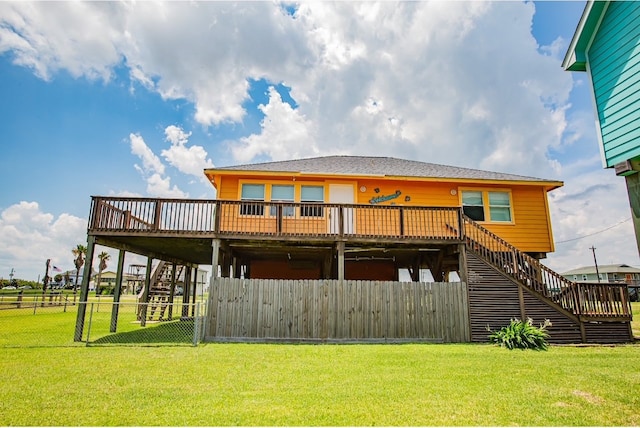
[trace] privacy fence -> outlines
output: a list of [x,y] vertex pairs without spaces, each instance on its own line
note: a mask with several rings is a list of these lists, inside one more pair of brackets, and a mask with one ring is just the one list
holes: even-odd
[[126,296],[125,301],[114,303],[111,296],[92,297],[86,304],[86,315],[81,343],[73,341],[78,307],[80,303],[76,296],[63,294],[27,295],[17,294],[0,294],[0,347],[92,346],[158,345],[162,346],[173,345],[191,346],[200,343],[203,337],[205,305],[201,302],[185,304],[181,303],[140,303],[135,300],[135,296]]
[[318,280],[258,280],[218,278],[210,290],[209,313],[205,340],[221,341],[360,342],[466,342],[470,340],[467,295],[465,283],[441,283],[407,282]]

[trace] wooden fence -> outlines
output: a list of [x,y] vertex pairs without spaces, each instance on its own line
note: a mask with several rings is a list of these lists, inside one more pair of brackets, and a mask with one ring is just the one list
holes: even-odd
[[299,280],[272,280],[217,278],[210,291],[209,310],[206,340],[215,341],[365,342],[469,342],[470,338],[466,284],[462,283],[389,282],[377,281]]

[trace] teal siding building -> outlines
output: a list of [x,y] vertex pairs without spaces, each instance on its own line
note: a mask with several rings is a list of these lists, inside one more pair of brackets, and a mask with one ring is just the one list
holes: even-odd
[[[614,167],[618,164],[633,160],[640,160],[640,2],[634,1],[610,2],[588,2],[582,17],[563,63],[564,70],[575,71],[586,71],[589,75],[592,85],[597,117],[599,135],[605,167]],[[626,175],[629,171],[621,171]]]
[[588,1],[562,64],[563,68],[568,71],[587,72],[591,84],[596,116],[598,136],[604,168],[614,168],[617,175],[625,176],[636,234],[636,239],[640,250],[640,166],[640,1]]

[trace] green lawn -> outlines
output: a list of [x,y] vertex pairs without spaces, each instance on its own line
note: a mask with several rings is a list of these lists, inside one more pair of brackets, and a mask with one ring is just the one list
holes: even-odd
[[[60,335],[58,346],[4,347],[0,364],[3,397],[0,401],[0,424],[11,425],[308,425],[527,425],[640,426],[640,346],[592,347],[551,347],[548,352],[512,351],[488,345],[304,345],[206,344],[195,347],[93,347],[73,346],[70,340]],[[33,316],[41,321],[7,322],[7,318],[0,318],[0,339],[9,340],[7,330],[13,330],[18,341],[25,324],[38,324],[41,335],[56,335],[57,330],[66,329],[63,318],[72,319],[72,314]],[[639,305],[633,304],[637,318]]]

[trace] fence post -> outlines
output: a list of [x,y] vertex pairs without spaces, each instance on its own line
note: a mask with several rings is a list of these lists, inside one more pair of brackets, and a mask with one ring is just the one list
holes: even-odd
[[92,323],[92,320],[94,305],[93,301],[90,305],[90,311],[88,325],[87,329],[86,346],[89,346],[90,335]]
[[197,346],[198,342],[199,333],[200,313],[199,303],[195,303],[194,325],[193,344],[194,347]]
[[22,290],[18,293],[17,302],[17,308],[21,308],[21,304],[23,297],[23,290]]

